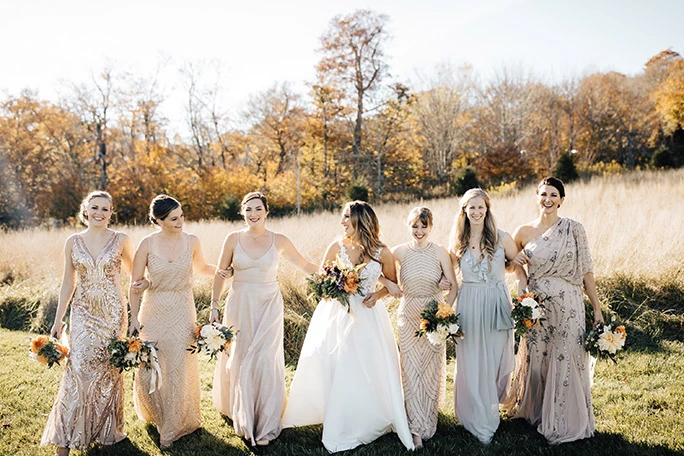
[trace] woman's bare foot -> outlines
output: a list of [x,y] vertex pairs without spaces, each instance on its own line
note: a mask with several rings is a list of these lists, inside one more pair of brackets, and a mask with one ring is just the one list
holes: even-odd
[[271,442],[267,439],[264,439],[256,441],[256,445],[263,446],[265,446],[269,444]]
[[422,438],[418,435],[413,434],[412,436],[415,449],[419,449],[423,448],[423,445]]
[[70,449],[68,448],[61,447],[57,447],[56,452],[56,456],[68,456],[70,452]]

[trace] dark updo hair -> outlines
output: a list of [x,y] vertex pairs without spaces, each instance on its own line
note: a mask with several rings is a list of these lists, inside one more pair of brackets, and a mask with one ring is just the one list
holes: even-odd
[[113,215],[113,201],[112,197],[108,192],[104,191],[93,191],[88,194],[81,202],[79,214],[79,218],[82,223],[87,226],[88,224],[88,220],[87,207],[91,200],[98,198],[104,198],[108,200],[111,206],[111,210]]
[[269,209],[267,200],[265,196],[260,192],[250,192],[244,196],[242,201],[241,204],[241,209],[244,209],[244,206],[250,201],[254,199],[260,199],[263,204],[266,212],[269,212]]
[[559,179],[554,177],[547,177],[542,179],[538,185],[537,190],[543,185],[552,186],[558,190],[560,198],[565,198],[565,191],[563,182]]
[[174,210],[181,207],[181,203],[172,197],[164,194],[155,196],[150,205],[149,216],[151,223],[158,224],[157,220],[163,220]]

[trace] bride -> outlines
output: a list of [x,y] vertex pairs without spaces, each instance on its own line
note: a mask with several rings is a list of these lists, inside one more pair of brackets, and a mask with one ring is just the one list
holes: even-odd
[[350,265],[365,264],[360,273],[362,281],[358,293],[350,296],[348,309],[336,300],[321,300],[312,317],[299,359],[283,419],[283,427],[303,426],[323,423],[322,443],[328,451],[335,452],[352,449],[362,444],[366,444],[387,433],[395,431],[407,449],[414,449],[405,412],[398,355],[390,319],[383,303],[378,301],[388,290],[373,291],[380,274],[396,282],[396,273],[392,253],[379,239],[380,228],[377,217],[369,204],[355,200],[344,207],[341,223],[345,238],[328,246],[323,265],[337,258]]

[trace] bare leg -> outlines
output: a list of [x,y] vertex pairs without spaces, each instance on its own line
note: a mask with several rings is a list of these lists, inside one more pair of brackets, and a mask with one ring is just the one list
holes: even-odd
[[62,447],[57,447],[56,452],[56,456],[68,456],[71,449]]
[[413,437],[413,441],[415,448],[415,449],[419,449],[423,448],[423,444],[422,439],[419,435],[413,434],[412,437]]

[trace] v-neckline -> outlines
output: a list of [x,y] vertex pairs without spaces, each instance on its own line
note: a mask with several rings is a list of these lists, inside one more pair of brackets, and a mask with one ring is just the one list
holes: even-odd
[[[344,256],[345,255],[349,263],[352,267],[353,268],[363,265],[363,270],[370,262],[367,263],[363,262],[363,257],[361,262],[357,264],[354,264],[349,255],[347,251],[346,247],[342,241],[340,241],[341,248],[344,252]],[[371,257],[371,261],[375,261],[372,259]]]
[[269,247],[265,250],[263,254],[256,258],[252,257],[244,248],[242,245],[240,237],[238,237],[238,244],[243,251],[245,255],[249,258],[254,261],[257,261],[264,257],[272,248],[274,244],[274,238],[273,236],[272,241]]
[[113,233],[100,251],[97,256],[93,256],[89,249],[85,240],[80,233],[78,235],[83,245],[83,248],[86,252],[90,258],[93,264],[97,264],[102,254],[107,248],[113,239],[117,236],[117,232],[113,232]]

